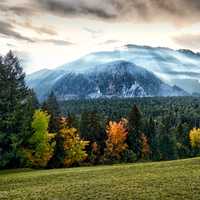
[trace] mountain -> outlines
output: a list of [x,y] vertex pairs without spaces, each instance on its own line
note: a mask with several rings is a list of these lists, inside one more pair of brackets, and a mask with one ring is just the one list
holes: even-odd
[[27,75],[26,80],[27,85],[31,88],[33,88],[37,95],[40,100],[42,100],[47,97],[49,93],[54,85],[65,73],[63,70],[54,70],[44,69],[29,75]]
[[191,94],[194,93],[199,92],[200,85],[199,81],[200,77],[200,53],[195,53],[189,50],[175,50],[167,48],[160,48],[162,47],[155,48],[147,46],[127,45],[117,49],[113,51],[105,51],[92,53],[85,56],[73,62],[66,64],[56,69],[61,70],[68,72],[80,73],[88,70],[97,65],[105,64],[112,61],[122,60],[134,63],[136,65],[141,66],[148,70],[152,72],[158,77],[165,82],[170,85],[176,85],[183,89]]
[[143,68],[136,65],[130,62],[124,61],[115,61],[108,63],[104,64],[88,69],[83,72],[71,73],[66,73],[52,88],[58,97],[62,99],[79,98],[98,98],[102,97],[106,98],[119,97],[135,97],[158,96],[182,96],[188,94],[178,87],[171,87],[163,82],[152,73]]
[[[51,90],[60,91],[60,93],[56,92],[58,96],[68,96],[65,98],[77,98],[77,96],[81,96],[81,97],[89,95],[91,98],[116,96],[122,96],[126,97],[133,96],[170,96],[199,94],[200,88],[200,53],[195,53],[189,50],[174,50],[167,48],[163,48],[159,47],[155,48],[146,46],[127,45],[112,51],[105,51],[92,53],[82,57],[79,59],[56,68],[53,70],[45,69],[35,73],[28,75],[26,80],[29,87],[34,89],[41,100],[47,96]],[[135,69],[133,69],[135,76],[133,77],[133,73],[129,69],[124,78],[118,77],[121,80],[118,80],[119,84],[112,80],[113,76],[112,72],[119,69],[115,68],[117,61],[120,66],[121,73],[126,67],[122,66],[128,64]],[[154,76],[153,80],[158,80],[154,86],[158,85],[154,88],[159,88],[159,92],[151,91],[149,88],[153,88],[148,80],[151,80],[153,75]],[[142,82],[139,74],[144,72],[144,70],[149,71],[148,75],[150,78]],[[99,90],[97,81],[104,85],[108,89]],[[108,91],[113,83],[116,91],[116,93]],[[135,74],[137,66],[140,66],[140,73]],[[92,89],[89,84],[94,84],[96,89]],[[77,87],[73,90],[80,90],[73,93],[72,86]],[[107,84],[110,78],[113,82],[112,84]],[[122,90],[123,81],[126,87]],[[64,87],[62,92],[59,86]],[[107,82],[103,79],[108,79]],[[125,83],[129,81],[130,78],[130,83]],[[88,85],[87,88],[84,84]],[[68,88],[68,92],[65,88]]]
[[182,96],[189,95],[185,91],[176,86],[177,87],[172,87],[162,81],[156,76],[151,72],[130,62],[119,60],[99,65],[95,65],[81,69],[75,70],[64,70],[64,68],[60,68],[56,70],[47,70],[38,72],[28,77],[27,83],[35,87],[35,90],[39,97],[41,99],[45,98],[49,91],[53,90],[58,98],[62,100],[85,98],[107,98],[118,97],[122,98],[133,97],[161,96]]

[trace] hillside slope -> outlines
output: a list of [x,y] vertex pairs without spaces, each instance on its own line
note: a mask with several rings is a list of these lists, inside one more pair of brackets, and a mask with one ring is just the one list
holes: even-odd
[[192,199],[199,200],[200,186],[200,158],[193,159],[181,160],[164,162],[132,164],[127,164],[108,166],[87,167],[67,169],[41,170],[29,171],[30,170],[2,171],[0,173],[0,199],[10,200],[14,200],[18,199],[23,200],[30,199],[34,200],[38,199],[43,200],[47,199],[51,200],[55,199],[64,200],[86,200],[90,199],[97,200],[115,199],[120,200],[136,199],[141,200],[170,200],[175,199],[182,200],[186,199],[188,200]]
[[123,98],[132,97],[162,96],[183,96],[188,94],[177,87],[171,87],[163,82],[152,73],[141,67],[137,66],[131,62],[123,61],[115,61],[109,63],[103,64],[89,69],[84,72],[74,73],[68,73],[59,80],[56,83],[52,89],[53,89],[58,98],[62,100],[67,100],[71,98],[77,98],[75,99],[86,98],[98,98],[102,97],[106,98],[117,97]]
[[139,46],[130,44],[111,51],[107,51],[95,52],[87,55],[73,62],[64,65],[58,68],[66,71],[82,72],[89,69],[95,65],[99,65],[119,60],[122,60],[134,63],[136,65],[143,67],[149,71],[153,72],[156,76],[165,82],[171,85],[176,85],[180,87],[191,94],[195,92],[199,92],[200,88],[199,77],[200,79],[200,53],[195,53],[189,50],[175,50],[167,48],[158,47],[156,48],[148,46]]
[[[72,62],[63,65],[52,70],[42,70],[38,72],[28,75],[26,80],[29,87],[33,88],[36,92],[39,98],[40,99],[44,99],[48,94],[54,86],[56,82],[61,80],[67,74],[73,74],[73,76],[79,74],[84,74],[89,71],[94,70],[94,67],[99,66],[105,65],[112,62],[117,62],[121,61],[128,62],[132,63],[134,65],[139,66],[147,70],[152,73],[158,78],[166,84],[170,85],[172,88],[175,84],[175,90],[180,88],[190,94],[194,94],[198,95],[200,90],[200,53],[195,53],[189,50],[175,50],[167,48],[162,48],[160,47],[156,48],[147,46],[127,45],[118,48],[112,51],[104,51],[91,53],[76,60]],[[91,96],[95,97],[99,96],[99,94],[94,94]],[[167,94],[163,94],[160,96],[167,96]],[[168,91],[168,87],[164,89]],[[71,95],[72,99],[75,96]],[[137,87],[137,83],[134,87]],[[140,87],[140,93],[142,92]]]
[[95,65],[83,71],[65,71],[61,69],[53,71],[48,71],[37,74],[37,73],[28,78],[27,82],[30,86],[34,88],[40,99],[45,98],[48,94],[50,90],[53,90],[58,98],[61,100],[77,99],[86,98],[105,98],[118,97],[122,98],[133,97],[161,96],[184,96],[189,95],[184,91],[176,86],[172,87],[162,81],[151,72],[130,62],[119,60],[100,65]]

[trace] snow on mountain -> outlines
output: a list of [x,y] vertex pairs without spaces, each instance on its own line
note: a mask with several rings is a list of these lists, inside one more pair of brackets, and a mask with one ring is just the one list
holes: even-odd
[[[64,65],[58,68],[63,70],[67,72],[82,73],[86,71],[90,70],[95,66],[103,64],[110,62],[121,60],[127,61],[143,67],[148,70],[152,72],[165,82],[171,85],[177,85],[183,89],[190,93],[197,92],[195,88],[200,88],[199,78],[200,79],[200,53],[195,53],[189,50],[174,50],[167,48],[156,48],[145,46],[130,45],[126,45],[126,46],[113,51],[104,51],[100,52],[92,53],[81,58],[73,62]],[[195,83],[195,87],[187,86],[180,84],[181,80],[185,80],[186,79],[191,82]]]
[[55,93],[59,99],[63,100],[85,98],[107,98],[118,97],[122,98],[133,97],[161,96],[183,96],[188,94],[178,87],[174,88],[164,83],[151,72],[130,62],[124,61],[113,61],[115,62],[107,63],[102,65],[96,66],[88,70],[83,73],[68,73],[64,76],[54,85],[52,89]]
[[124,84],[122,91],[122,96],[125,97],[146,97],[148,96],[143,88],[136,82],[129,88],[127,88]]
[[47,97],[47,96],[51,90],[54,84],[61,78],[65,75],[65,72],[61,70],[52,70],[44,69],[27,76],[26,78],[26,82],[29,87],[34,89],[39,99],[43,99]]
[[[27,76],[27,83],[30,87],[34,88],[40,99],[45,98],[52,89],[60,91],[60,90],[68,88],[68,91],[62,94],[64,98],[77,98],[74,92],[78,94],[79,97],[83,97],[87,94],[87,98],[96,98],[113,96],[112,90],[117,93],[114,95],[127,97],[132,96],[170,96],[185,95],[189,93],[199,93],[200,85],[199,81],[200,75],[200,54],[187,50],[174,50],[167,48],[156,48],[145,46],[128,45],[113,51],[106,51],[91,53],[73,62],[68,63],[53,70],[43,70]],[[118,80],[120,83],[121,95],[115,87],[116,81],[109,82],[109,79],[115,80],[117,76]],[[96,84],[97,80],[107,87],[102,89],[102,85]],[[89,87],[88,84],[95,84],[93,88]],[[75,82],[80,82],[80,84],[75,84]],[[132,80],[133,75],[136,79]],[[123,77],[119,75],[123,73]],[[87,88],[83,86],[87,84]],[[71,95],[69,91],[72,91]]]

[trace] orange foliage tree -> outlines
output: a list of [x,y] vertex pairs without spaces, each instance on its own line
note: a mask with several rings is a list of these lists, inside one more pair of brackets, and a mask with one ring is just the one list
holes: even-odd
[[126,150],[128,146],[125,142],[127,138],[128,134],[127,130],[123,121],[118,122],[114,122],[110,121],[109,124],[106,129],[107,136],[106,145],[106,155],[109,157],[111,157],[119,159],[121,158],[121,154]]

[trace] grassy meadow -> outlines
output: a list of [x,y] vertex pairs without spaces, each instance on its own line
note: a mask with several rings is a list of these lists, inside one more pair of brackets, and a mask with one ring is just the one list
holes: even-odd
[[131,199],[152,200],[163,199],[161,200],[175,199],[179,200],[184,199],[192,199],[196,200],[200,199],[200,158],[196,158],[192,159],[180,160],[173,161],[149,163],[127,164],[122,164],[109,166],[84,167],[65,169],[41,170],[19,169],[21,170],[5,170],[0,172],[0,200],[21,200],[25,199],[30,200],[68,200],[93,199],[102,200],[109,199],[122,200]]

